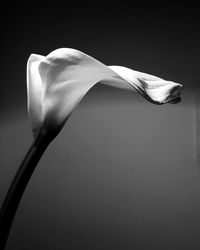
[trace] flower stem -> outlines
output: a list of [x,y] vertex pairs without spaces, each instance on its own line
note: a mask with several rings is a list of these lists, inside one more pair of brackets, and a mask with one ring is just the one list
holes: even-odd
[[2,206],[0,213],[0,250],[6,249],[5,248],[10,229],[17,210],[19,204],[24,192],[27,185],[31,177],[36,166],[49,144],[52,140],[52,136],[47,133],[40,133],[38,137],[34,141],[24,158],[11,184]]

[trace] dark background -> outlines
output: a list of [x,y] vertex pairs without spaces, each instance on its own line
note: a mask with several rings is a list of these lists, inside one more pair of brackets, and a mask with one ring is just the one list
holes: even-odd
[[149,103],[139,95],[124,91],[115,90],[108,87],[95,86],[82,101],[61,132],[48,148],[35,171],[23,197],[16,215],[6,249],[68,249],[72,250],[79,249],[98,250],[102,249],[149,250],[200,249],[200,179],[196,157],[196,127],[195,106],[196,90],[199,84],[200,28],[199,9],[197,5],[172,3],[166,1],[158,3],[135,3],[131,6],[125,3],[108,5],[102,2],[84,3],[55,3],[42,4],[38,1],[32,2],[26,3],[3,3],[1,10],[1,55],[1,101],[0,162],[0,199],[1,203],[20,162],[32,141],[32,136],[26,108],[26,62],[31,53],[46,55],[56,48],[67,47],[78,49],[94,57],[108,65],[121,65],[183,84],[182,102],[176,105],[169,104],[159,106]]

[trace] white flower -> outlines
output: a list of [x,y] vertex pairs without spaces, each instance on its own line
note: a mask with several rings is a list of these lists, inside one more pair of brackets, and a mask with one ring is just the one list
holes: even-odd
[[180,90],[183,85],[173,82],[164,80],[158,77],[135,71],[125,67],[117,66],[107,66],[94,58],[78,50],[67,48],[62,48],[54,51],[45,57],[40,55],[31,54],[28,60],[27,67],[27,83],[28,105],[28,110],[34,136],[36,137],[41,130],[42,129],[49,131],[55,131],[59,132],[62,127],[74,109],[89,90],[93,86],[98,83],[107,84],[111,86],[126,89],[136,90],[149,101],[153,103],[160,104],[171,102],[180,98]]

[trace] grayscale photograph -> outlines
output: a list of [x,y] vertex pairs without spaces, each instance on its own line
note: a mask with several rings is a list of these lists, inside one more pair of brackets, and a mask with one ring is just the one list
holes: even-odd
[[1,117],[0,122],[0,250],[200,250],[200,68],[200,18],[198,5],[193,3],[161,1],[113,2],[55,2],[29,1],[19,2],[3,1],[1,8],[1,68],[2,72],[0,98]]

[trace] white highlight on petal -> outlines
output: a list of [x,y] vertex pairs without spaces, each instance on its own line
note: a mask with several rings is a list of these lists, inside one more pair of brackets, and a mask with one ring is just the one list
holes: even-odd
[[43,88],[42,87],[42,83],[38,68],[39,68],[40,62],[46,58],[44,57],[39,55],[33,54],[31,54],[28,60],[27,65],[27,87],[28,107],[28,111],[33,133],[41,126],[42,122],[42,106],[41,97]]
[[158,77],[135,71],[125,67],[119,66],[107,66],[94,58],[78,50],[67,48],[62,48],[54,51],[45,57],[33,54],[29,58],[27,66],[27,80],[28,102],[28,109],[33,131],[36,135],[38,133],[41,127],[50,130],[60,129],[87,92],[97,83],[103,83],[115,87],[137,91],[149,101],[158,104],[162,104],[173,100],[180,96],[181,85],[173,82],[167,81]]

